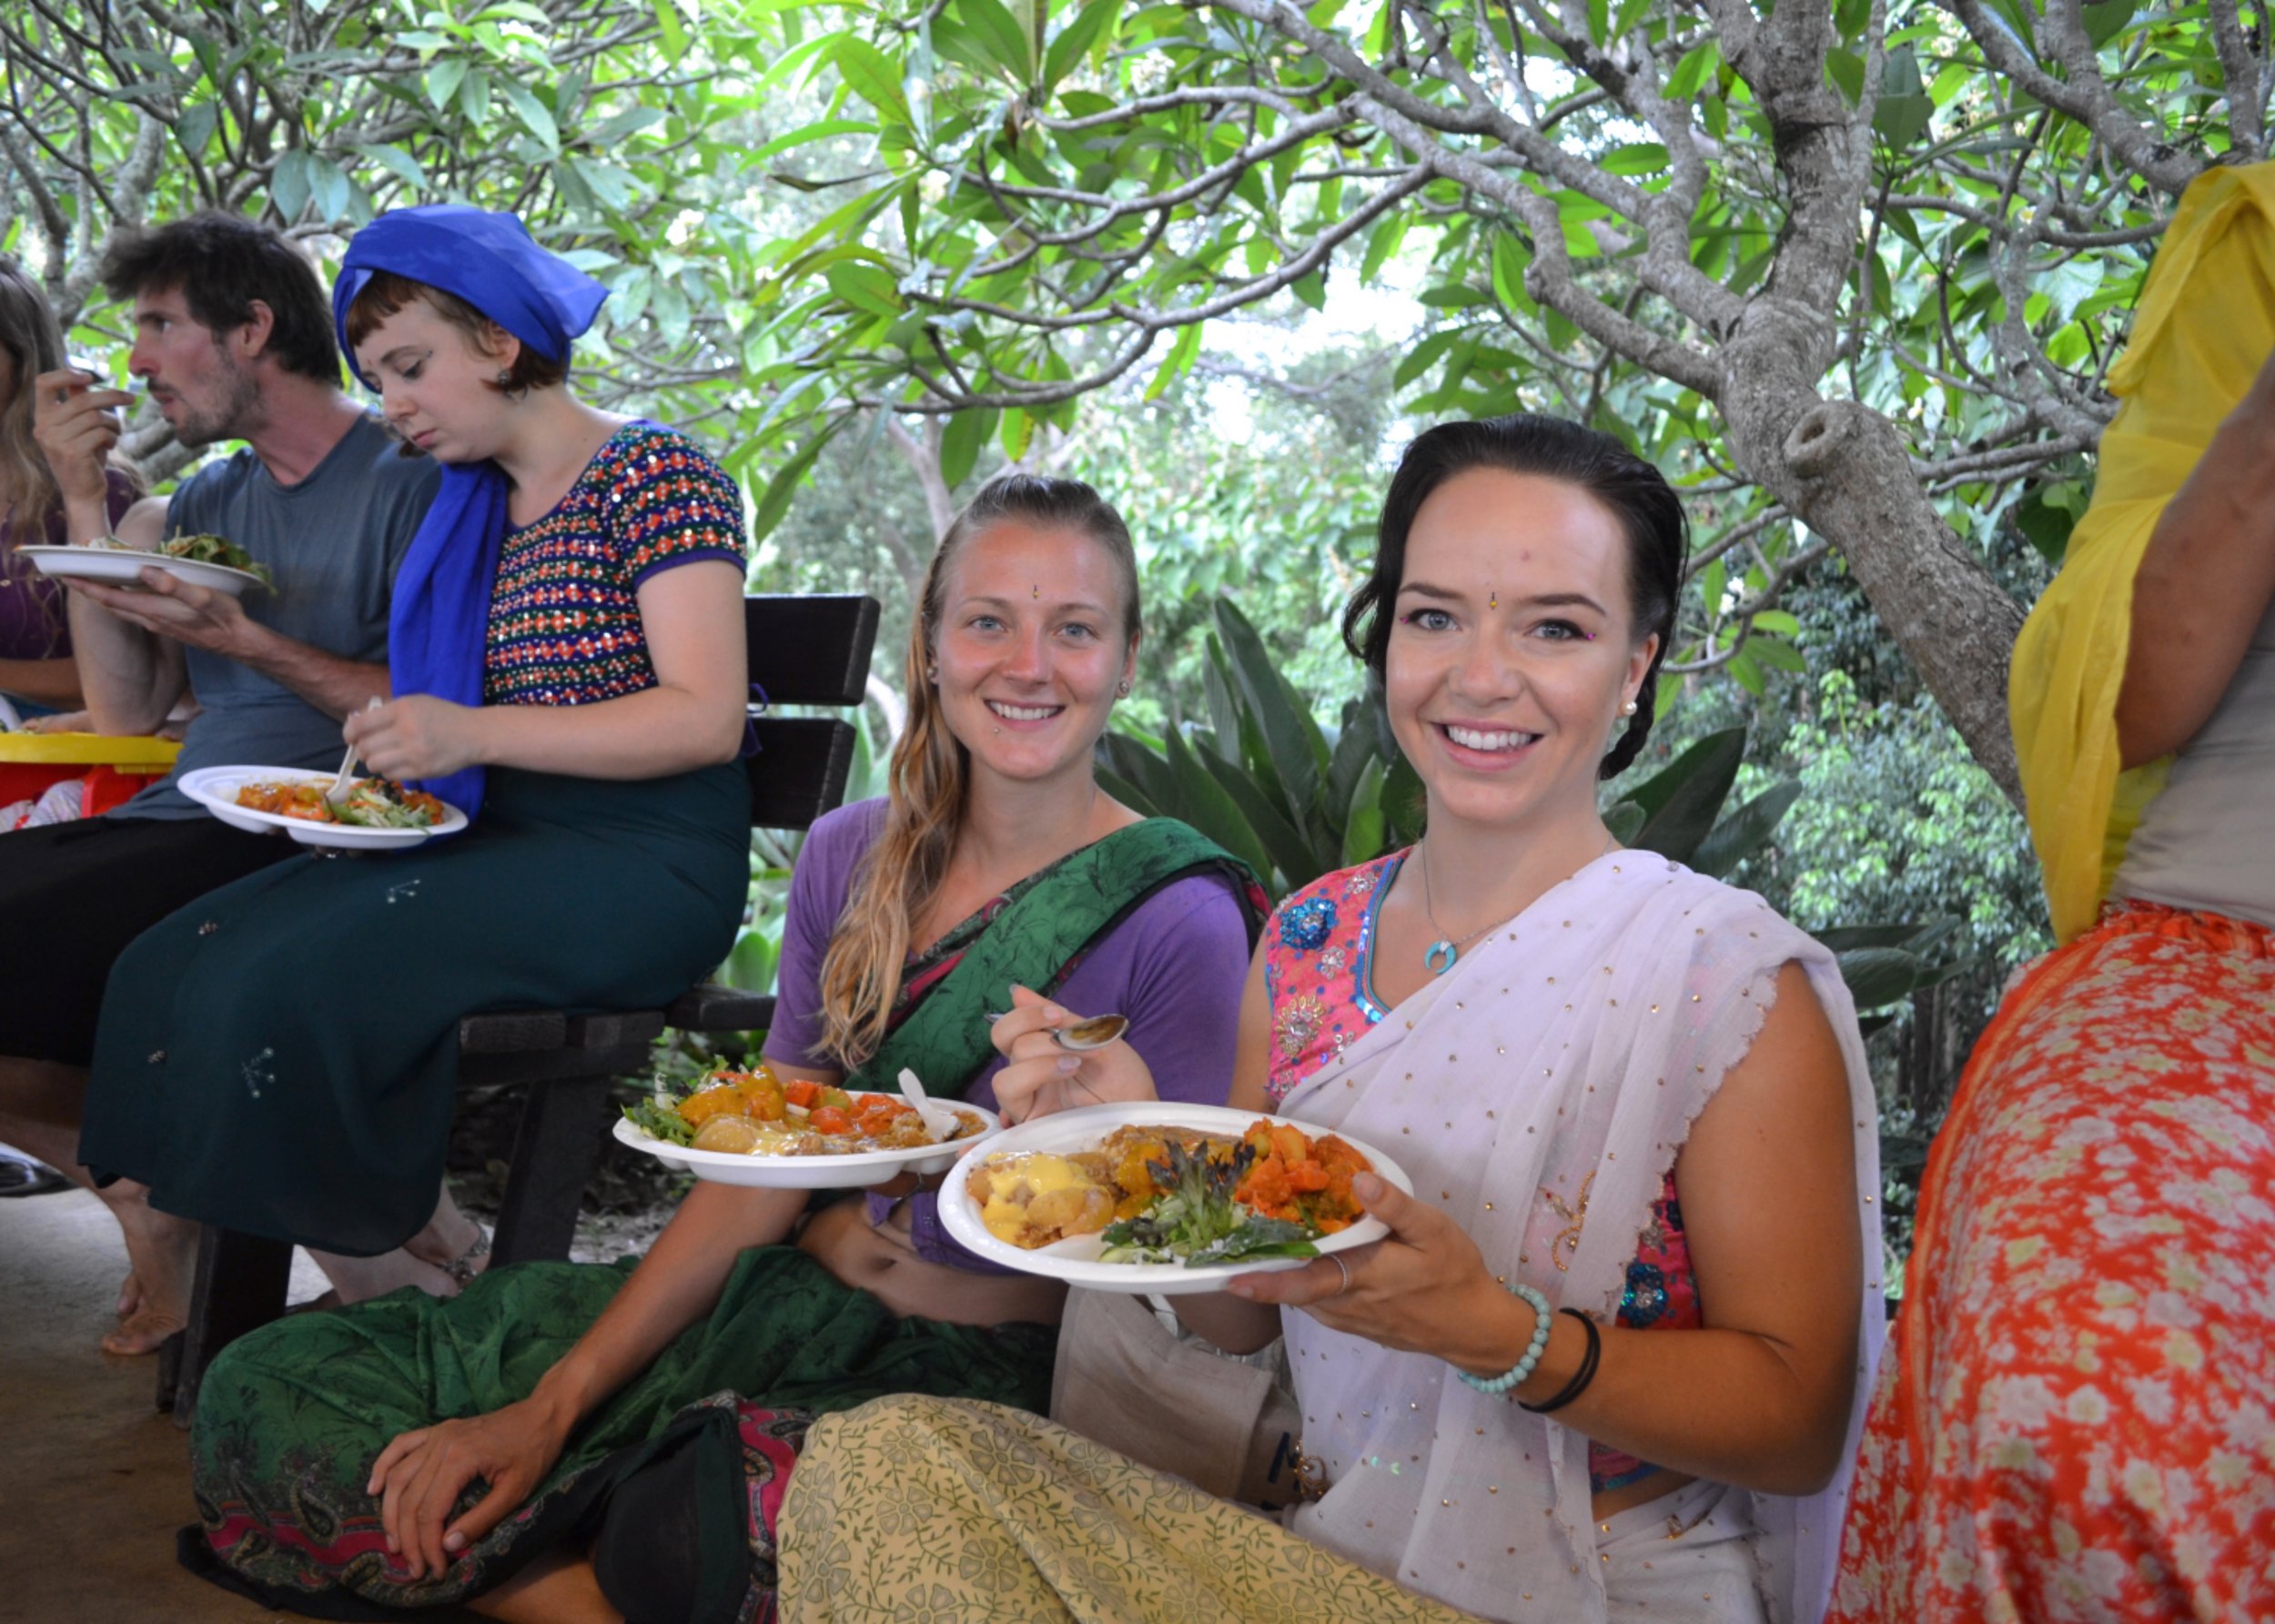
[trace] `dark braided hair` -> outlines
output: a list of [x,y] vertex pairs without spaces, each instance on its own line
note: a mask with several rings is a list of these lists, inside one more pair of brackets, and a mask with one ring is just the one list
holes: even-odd
[[1428,497],[1452,477],[1480,467],[1556,479],[1586,492],[1616,517],[1628,541],[1627,580],[1637,642],[1656,632],[1659,643],[1636,696],[1637,711],[1599,765],[1599,779],[1613,778],[1635,760],[1653,722],[1656,679],[1672,641],[1683,566],[1689,544],[1687,519],[1678,497],[1657,469],[1612,436],[1561,418],[1521,412],[1487,419],[1448,422],[1425,430],[1406,449],[1386,495],[1379,524],[1378,550],[1370,572],[1348,600],[1342,621],[1343,642],[1378,676],[1383,676],[1393,617],[1389,611],[1400,588],[1410,525]]

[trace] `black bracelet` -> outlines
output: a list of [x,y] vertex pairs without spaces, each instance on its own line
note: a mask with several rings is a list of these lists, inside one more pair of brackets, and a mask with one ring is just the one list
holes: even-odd
[[1546,1402],[1537,1405],[1520,1403],[1520,1407],[1531,1413],[1544,1414],[1557,1410],[1574,1401],[1586,1390],[1596,1374],[1601,1354],[1601,1338],[1597,1326],[1590,1317],[1575,1308],[1564,1307],[1559,1312],[1575,1318],[1582,1326],[1585,1333],[1587,1345],[1578,1369],[1563,1388]]

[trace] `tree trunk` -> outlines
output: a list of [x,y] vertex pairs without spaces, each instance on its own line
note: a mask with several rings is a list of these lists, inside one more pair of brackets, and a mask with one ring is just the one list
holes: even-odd
[[2007,671],[2025,612],[1941,519],[1913,471],[1901,433],[1880,415],[1855,403],[1825,400],[1795,362],[1804,348],[1781,312],[1765,300],[1756,300],[1723,351],[1726,378],[1719,405],[1737,462],[1805,523],[1839,548],[1867,599],[1977,760],[2018,808],[2023,799],[2007,710]]

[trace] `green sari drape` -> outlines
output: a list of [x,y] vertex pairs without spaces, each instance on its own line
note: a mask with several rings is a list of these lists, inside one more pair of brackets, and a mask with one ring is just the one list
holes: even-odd
[[[632,1266],[532,1264],[490,1272],[452,1300],[407,1291],[333,1313],[295,1316],[247,1336],[222,1352],[204,1382],[191,1443],[200,1526],[183,1531],[185,1564],[268,1605],[323,1618],[364,1619],[459,1601],[501,1583],[549,1548],[588,1541],[614,1487],[660,1452],[695,1433],[706,1510],[698,1529],[706,1601],[700,1624],[746,1618],[751,1597],[772,1592],[770,1520],[808,1420],[895,1393],[967,1397],[1032,1409],[1047,1407],[1057,1327],[1021,1324],[985,1328],[896,1316],[873,1296],[841,1282],[793,1246],[755,1248],[738,1259],[716,1308],[585,1422],[531,1499],[437,1576],[410,1583],[386,1552],[377,1502],[363,1491],[372,1460],[399,1433],[518,1402],[589,1328]],[[992,1058],[983,1011],[1007,1006],[1009,983],[1054,989],[1083,952],[1160,887],[1196,872],[1225,872],[1260,919],[1248,871],[1183,824],[1153,819],[1117,832],[1029,878],[945,938],[867,1074],[889,1076],[905,1064],[957,1091]]]

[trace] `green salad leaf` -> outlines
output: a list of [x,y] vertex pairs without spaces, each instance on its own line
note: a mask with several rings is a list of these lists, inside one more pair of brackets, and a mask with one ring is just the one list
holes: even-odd
[[1269,1257],[1308,1257],[1319,1255],[1312,1233],[1300,1224],[1257,1215],[1232,1196],[1254,1155],[1253,1147],[1242,1143],[1229,1160],[1212,1163],[1205,1146],[1192,1152],[1175,1143],[1168,1145],[1168,1161],[1149,1164],[1165,1193],[1147,1213],[1110,1225],[1101,1236],[1107,1245],[1100,1260],[1114,1263],[1180,1263],[1191,1268]]
[[695,1129],[675,1110],[651,1097],[622,1108],[623,1116],[652,1137],[692,1148]]

